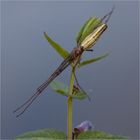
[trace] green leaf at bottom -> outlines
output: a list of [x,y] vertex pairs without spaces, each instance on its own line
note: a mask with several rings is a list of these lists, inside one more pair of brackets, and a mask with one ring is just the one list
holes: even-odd
[[62,140],[66,139],[66,134],[62,131],[51,129],[41,129],[43,130],[39,130],[25,133],[26,134],[19,135],[18,138],[17,136],[15,140],[45,140],[49,139],[53,140],[60,139],[64,139]]
[[94,131],[89,131],[81,133],[78,137],[78,139],[91,139],[89,140],[94,139],[103,140],[107,139],[105,140],[109,139],[111,140],[114,139],[123,140],[124,139],[128,139],[128,138],[123,136],[115,135],[101,131],[96,131],[92,130]]
[[[55,140],[57,139],[66,140],[66,136],[65,132],[59,130],[51,129],[41,129],[43,130],[39,130],[25,133],[25,134],[20,135],[15,138],[15,140]],[[113,140],[111,139],[125,140],[129,138],[124,136],[115,135],[101,131],[98,131],[94,130],[92,131],[82,132],[78,137],[78,139],[92,140],[96,139],[95,140],[99,139],[97,140],[103,140],[108,139]]]

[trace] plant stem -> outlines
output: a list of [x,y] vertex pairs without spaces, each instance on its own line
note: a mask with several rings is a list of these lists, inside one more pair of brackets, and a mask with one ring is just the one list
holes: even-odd
[[67,140],[72,140],[72,97],[71,96],[73,91],[74,81],[75,79],[74,74],[74,70],[75,70],[73,66],[72,68],[70,80],[69,95],[69,96],[67,100],[67,129],[68,135]]

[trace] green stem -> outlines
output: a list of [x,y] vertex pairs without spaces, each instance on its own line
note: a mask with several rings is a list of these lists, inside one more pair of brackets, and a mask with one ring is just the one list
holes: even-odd
[[70,80],[69,95],[68,99],[67,100],[67,129],[68,135],[67,140],[72,140],[72,96],[71,96],[73,91],[74,81],[75,80],[74,73],[73,73],[75,69],[72,67],[71,77]]

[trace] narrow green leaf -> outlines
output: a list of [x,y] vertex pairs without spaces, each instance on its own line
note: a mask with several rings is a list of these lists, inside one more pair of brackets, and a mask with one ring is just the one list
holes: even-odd
[[77,38],[76,39],[78,44],[82,44],[81,43],[90,33],[94,31],[94,29],[97,25],[101,23],[101,20],[95,17],[91,17],[93,18],[89,18],[89,21],[88,19],[82,27],[79,33],[78,34]]
[[65,59],[69,54],[70,53],[59,45],[59,44],[54,41],[48,36],[46,32],[44,32],[44,35],[47,40],[51,46],[55,49],[58,54],[59,52],[59,55]]
[[56,81],[52,81],[52,83],[50,85],[51,87],[55,92],[65,96],[68,96],[68,92],[69,90],[68,86],[61,82]]
[[[61,82],[55,81],[54,80],[51,84],[51,87],[55,92],[64,96],[68,96],[67,97],[69,96],[68,91],[69,93],[69,89],[68,86]],[[82,100],[86,98],[87,98],[87,94],[81,90],[79,88],[79,90],[75,92],[72,96],[75,100],[76,99]]]
[[80,90],[80,91],[73,95],[71,96],[75,99],[82,100],[87,98],[87,94],[84,92]]
[[109,53],[107,53],[103,55],[95,58],[91,59],[81,62],[78,66],[79,67],[85,66],[85,65],[93,63],[103,59],[109,55]]
[[90,17],[84,24],[81,28],[76,37],[77,44],[79,44],[79,41],[82,35],[82,33],[85,27],[90,20],[92,20],[92,17]]
[[80,42],[81,43],[90,33],[94,31],[94,29],[97,25],[98,23],[99,25],[100,21],[98,18],[93,17],[91,21],[86,25],[83,31],[82,36]]

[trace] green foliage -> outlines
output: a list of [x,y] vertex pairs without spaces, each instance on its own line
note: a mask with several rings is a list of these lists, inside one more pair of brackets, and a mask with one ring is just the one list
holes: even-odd
[[82,33],[84,29],[87,24],[92,18],[93,17],[89,18],[81,28],[76,37],[77,44],[80,43],[80,39],[82,35]]
[[[68,96],[67,97],[69,96],[68,92],[69,94],[69,87],[65,84],[61,82],[55,81],[54,80],[51,84],[51,87],[55,92],[64,96]],[[72,97],[75,99],[82,100],[86,98],[87,98],[87,94],[84,92],[80,90],[78,91],[76,91],[74,95],[73,93]]]
[[[17,140],[48,140],[46,139],[53,140],[60,139],[65,140],[66,138],[66,134],[62,131],[55,130],[51,129],[43,129],[41,130],[35,131],[26,133],[17,137],[17,138],[14,139]],[[93,139],[97,139],[101,140],[108,139],[119,139],[123,140],[124,139],[129,139],[126,137],[122,136],[114,135],[101,131],[89,131],[81,133],[78,137],[78,139],[87,139],[85,140],[90,139],[90,140]]]
[[66,58],[69,54],[69,52],[63,48],[57,43],[50,38],[47,34],[48,33],[44,32],[44,35],[47,40],[52,47],[58,52],[61,57]]
[[71,96],[75,99],[80,100],[86,99],[88,97],[86,93],[80,90],[81,91],[77,92],[73,95]]
[[121,136],[112,135],[112,134],[101,131],[89,131],[81,133],[78,137],[78,139],[98,139],[102,140],[107,139],[128,139],[128,138]]
[[52,83],[50,85],[53,90],[57,93],[65,96],[68,96],[68,92],[69,90],[68,86],[61,82],[56,81],[52,81]]
[[103,55],[95,58],[89,59],[80,63],[78,66],[79,68],[86,65],[96,62],[105,58],[110,54],[108,53],[107,53]]
[[95,17],[90,17],[92,18],[89,18],[81,28],[78,34],[77,35],[76,40],[78,45],[79,44],[80,45],[83,40],[91,33],[92,33],[97,25],[101,23],[101,20]]
[[39,130],[31,132],[26,133],[15,138],[15,140],[44,140],[49,139],[53,140],[60,139],[65,139],[66,137],[65,133],[62,131],[60,131],[52,129],[41,129],[43,130]]

